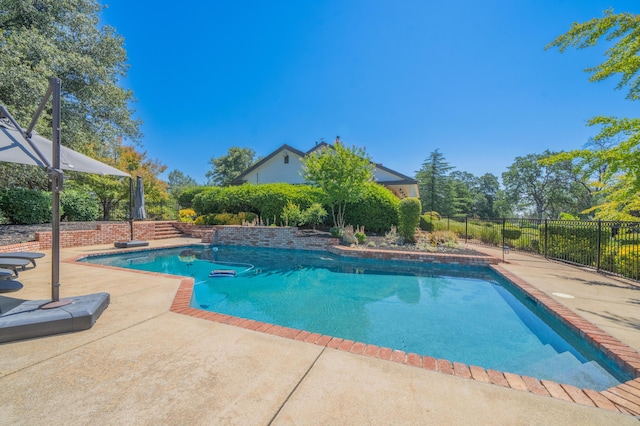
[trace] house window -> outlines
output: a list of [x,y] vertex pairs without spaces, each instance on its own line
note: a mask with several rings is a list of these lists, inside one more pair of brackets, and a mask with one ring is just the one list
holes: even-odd
[[290,155],[286,154],[284,156],[284,164],[288,164],[289,162],[289,156]]

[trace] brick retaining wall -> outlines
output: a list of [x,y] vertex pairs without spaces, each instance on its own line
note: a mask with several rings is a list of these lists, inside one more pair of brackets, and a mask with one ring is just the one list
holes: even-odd
[[[129,241],[131,238],[130,225],[127,221],[105,224],[98,224],[95,230],[87,230],[65,231],[60,231],[60,244],[61,248],[106,244],[111,244],[117,241]],[[4,246],[0,246],[0,252],[30,251],[47,250],[52,248],[52,232],[35,232],[35,241]],[[156,239],[156,221],[142,221],[140,222],[134,222],[134,239],[139,240],[152,240]]]
[[193,237],[201,238],[202,242],[212,244],[249,246],[260,247],[326,251],[335,245],[339,244],[339,239],[330,237],[320,236],[300,230],[294,227],[276,227],[231,225],[221,226],[197,226],[187,223],[178,223],[173,225],[182,232]]

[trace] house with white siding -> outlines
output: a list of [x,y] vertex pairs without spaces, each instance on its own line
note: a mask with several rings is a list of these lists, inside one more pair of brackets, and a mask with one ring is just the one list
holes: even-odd
[[[270,183],[279,183],[302,184],[306,183],[302,175],[302,159],[314,151],[331,145],[323,142],[318,144],[308,151],[304,152],[285,144],[280,147],[259,161],[235,179],[231,184],[238,185],[245,183],[259,184]],[[385,167],[381,164],[373,163],[375,167],[374,172],[374,178],[377,183],[384,186],[394,193],[398,198],[415,197],[419,196],[417,180]]]

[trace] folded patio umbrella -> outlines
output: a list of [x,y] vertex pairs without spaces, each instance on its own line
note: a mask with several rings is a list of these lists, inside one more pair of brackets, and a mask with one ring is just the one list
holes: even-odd
[[137,176],[136,181],[136,186],[134,194],[134,205],[133,218],[141,220],[146,218],[146,213],[144,197],[144,190],[142,177]]

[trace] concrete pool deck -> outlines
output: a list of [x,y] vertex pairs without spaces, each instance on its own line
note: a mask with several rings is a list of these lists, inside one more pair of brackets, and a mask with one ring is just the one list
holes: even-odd
[[[632,416],[392,362],[171,312],[171,307],[182,278],[63,262],[61,268],[61,297],[102,292],[111,293],[111,304],[90,330],[4,344],[0,345],[0,424],[82,424],[91,423],[122,424],[570,424],[638,424]],[[634,349],[640,350],[640,288],[634,284],[573,267],[511,252],[501,267],[540,290]],[[19,301],[50,298],[50,251],[37,267],[20,273],[22,290],[0,295],[0,313]],[[115,250],[111,245],[62,249],[62,259]],[[151,247],[200,242],[192,238],[151,241]],[[473,248],[501,256],[500,252],[480,247]],[[573,300],[553,293],[573,295]]]

